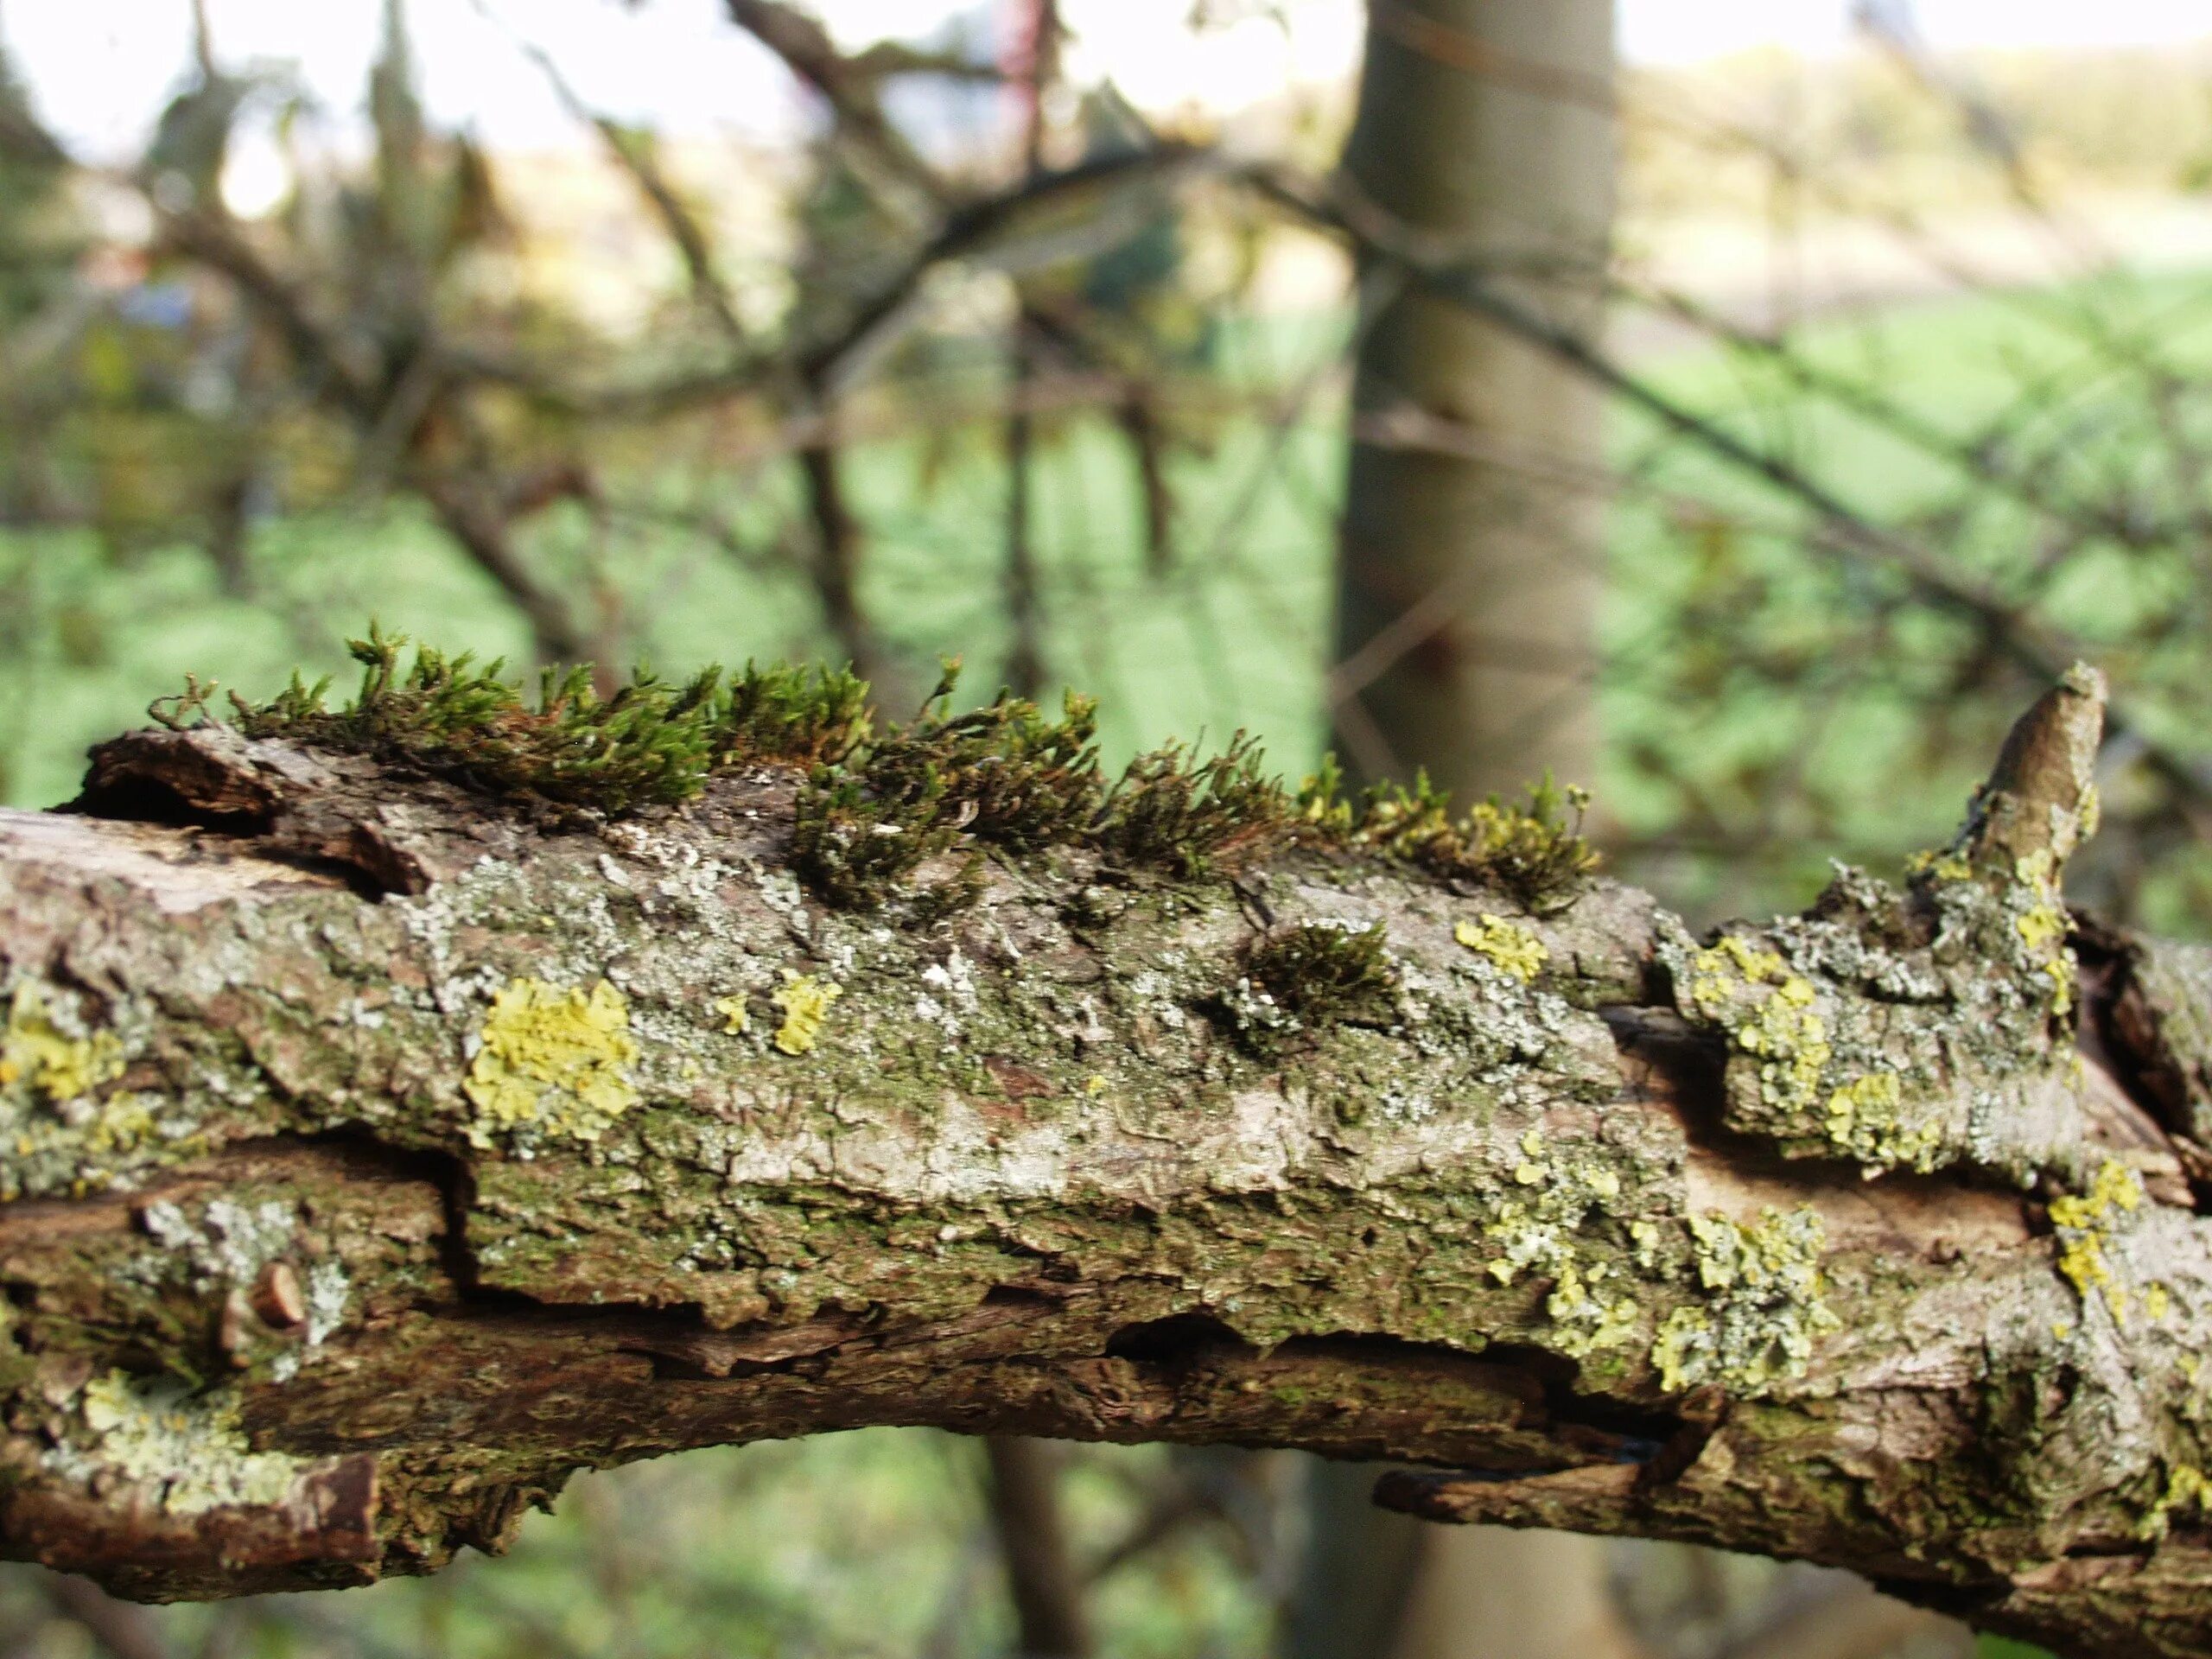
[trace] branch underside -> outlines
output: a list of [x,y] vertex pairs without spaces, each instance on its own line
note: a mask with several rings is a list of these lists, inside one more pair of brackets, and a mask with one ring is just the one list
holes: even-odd
[[1554,914],[1314,840],[1199,880],[1122,868],[1085,844],[983,860],[956,848],[875,908],[825,907],[789,873],[794,775],[774,768],[720,777],[690,806],[611,824],[579,812],[537,823],[379,764],[208,728],[124,739],[96,763],[84,815],[0,817],[0,944],[12,995],[0,1054],[0,1454],[3,1547],[148,1599],[359,1582],[499,1544],[571,1471],[685,1447],[891,1422],[1093,1440],[1223,1441],[1407,1462],[1381,1497],[1428,1516],[1669,1536],[1851,1567],[1897,1592],[2076,1654],[2212,1655],[2203,1353],[2212,1325],[2200,969],[2188,951],[2073,927],[2056,896],[2075,828],[2048,814],[2071,752],[2012,753],[1967,836],[1897,890],[1847,871],[1808,914],[1697,941],[1640,893],[1597,882]]

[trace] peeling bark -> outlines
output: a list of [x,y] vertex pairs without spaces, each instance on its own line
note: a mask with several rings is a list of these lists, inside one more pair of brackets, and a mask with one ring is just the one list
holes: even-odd
[[[1422,1465],[1383,1483],[1383,1501],[1431,1516],[1676,1538],[1849,1567],[1903,1597],[2079,1655],[2212,1656],[2202,1354],[2212,1334],[2212,1237],[2201,1214],[2207,982],[2183,955],[2064,915],[2057,867],[2083,827],[2101,689],[2084,677],[2037,707],[1960,842],[1897,888],[1847,871],[1808,915],[1695,941],[1644,895],[1601,881],[1550,914],[1351,850],[1295,844],[1209,882],[1168,881],[1076,845],[989,863],[970,901],[943,914],[964,849],[878,911],[826,909],[788,871],[794,776],[774,768],[718,777],[693,804],[619,823],[493,808],[456,787],[219,728],[136,734],[99,751],[77,813],[0,815],[0,942],[10,1001],[0,1051],[0,1541],[145,1599],[360,1582],[500,1544],[572,1471],[684,1447],[888,1422],[1091,1440],[1228,1442]],[[1317,1025],[1243,977],[1261,931],[1382,926],[1392,989]]]

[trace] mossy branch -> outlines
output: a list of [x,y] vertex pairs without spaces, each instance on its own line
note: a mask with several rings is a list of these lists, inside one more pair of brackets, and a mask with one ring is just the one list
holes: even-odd
[[2212,969],[2069,917],[2056,839],[1986,856],[1997,822],[2075,828],[2094,737],[2063,704],[2065,767],[2001,766],[1959,842],[1895,883],[1847,870],[1808,913],[1695,936],[1646,898],[1591,874],[1566,791],[1457,817],[1423,785],[1342,803],[1325,775],[1291,792],[1239,741],[1206,760],[1171,750],[1103,779],[1089,705],[952,707],[950,682],[908,721],[879,722],[847,677],[774,669],[597,697],[558,675],[531,701],[470,664],[366,640],[362,690],[344,709],[314,688],[207,725],[204,685],[101,758],[83,815],[0,820],[0,1545],[149,1597],[358,1582],[499,1544],[572,1470],[693,1446],[882,1422],[1093,1438],[1235,1441],[1413,1463],[1384,1496],[1429,1516],[1676,1537],[1854,1567],[1897,1592],[2085,1658],[2209,1659],[2212,1624],[2212,1223],[2207,1223]]

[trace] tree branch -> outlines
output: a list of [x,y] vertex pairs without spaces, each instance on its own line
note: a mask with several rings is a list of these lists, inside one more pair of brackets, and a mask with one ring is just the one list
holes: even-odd
[[[875,910],[829,908],[793,879],[794,772],[728,769],[692,804],[621,821],[498,801],[368,760],[212,727],[139,733],[99,750],[77,813],[0,817],[0,941],[13,996],[0,1046],[1,1545],[153,1599],[358,1582],[499,1544],[572,1471],[683,1447],[887,1422],[1059,1438],[1278,1446],[1427,1465],[1385,1482],[1387,1501],[1427,1516],[1673,1537],[1852,1567],[1895,1594],[2082,1656],[2212,1655],[2203,1381],[2212,1290],[2194,1098],[2212,1005],[2150,944],[2088,929],[2077,976],[2056,873],[2094,808],[2082,789],[2102,688],[2084,671],[2032,713],[1960,841],[1897,889],[1847,870],[1809,913],[1698,941],[1643,894],[1598,881],[1544,912],[1317,830],[1199,876],[1174,876],[1083,837],[1020,855],[955,846]],[[1373,927],[1385,944],[1374,995],[1336,1003],[1256,965]]]

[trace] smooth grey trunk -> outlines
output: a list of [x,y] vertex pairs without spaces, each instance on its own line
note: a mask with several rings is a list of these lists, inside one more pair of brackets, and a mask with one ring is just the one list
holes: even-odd
[[[1354,393],[1355,428],[1342,535],[1332,717],[1339,748],[1354,773],[1408,775],[1417,765],[1462,795],[1521,783],[1550,768],[1586,776],[1594,752],[1593,667],[1604,502],[1594,492],[1565,492],[1501,455],[1594,471],[1602,466],[1604,393],[1542,351],[1435,294],[1407,284],[1376,292],[1362,336]],[[1613,60],[1611,0],[1376,0],[1345,173],[1354,188],[1441,248],[1484,261],[1520,302],[1560,326],[1595,333],[1614,201],[1614,119],[1603,95]]]

